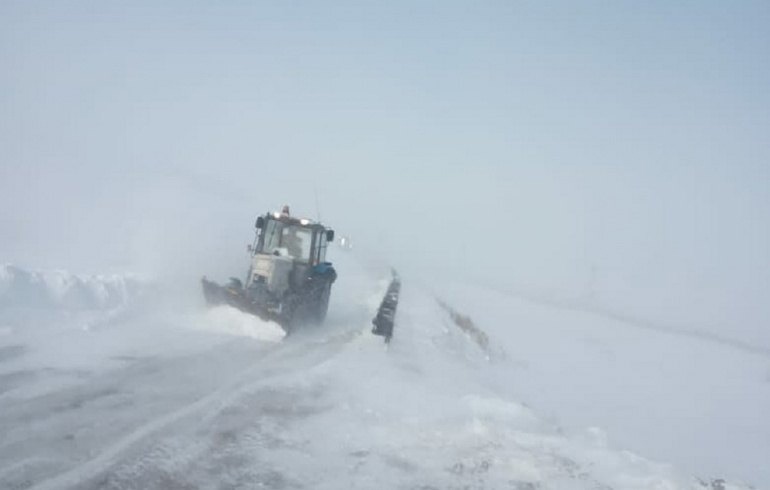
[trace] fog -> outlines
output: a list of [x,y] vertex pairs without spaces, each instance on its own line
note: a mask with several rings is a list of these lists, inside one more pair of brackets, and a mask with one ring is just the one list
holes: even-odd
[[0,262],[35,269],[63,269],[83,273],[128,272],[194,289],[203,274],[219,278],[242,274],[256,215],[289,204],[293,213],[319,219],[352,240],[357,252],[426,283],[467,282],[543,303],[627,319],[642,327],[707,334],[766,352],[770,347],[770,101],[766,87],[770,86],[770,9],[765,2],[528,3],[400,2],[164,2],[5,2],[0,5]]
[[225,6],[142,2],[126,6],[94,3],[4,2],[0,21],[2,189],[0,258],[11,263],[92,271],[114,268],[164,275],[182,270],[197,274],[235,265],[233,258],[251,238],[254,215],[289,202],[298,213],[325,220],[392,264],[487,280],[539,296],[575,299],[657,321],[719,331],[770,346],[766,300],[770,286],[768,119],[767,7],[760,3],[543,5],[491,3],[473,7],[460,3],[365,5],[352,2],[319,5],[236,3]]

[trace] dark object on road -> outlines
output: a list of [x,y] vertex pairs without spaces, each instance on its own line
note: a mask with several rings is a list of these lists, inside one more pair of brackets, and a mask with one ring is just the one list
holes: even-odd
[[398,304],[401,284],[398,274],[393,270],[393,277],[376,315],[372,322],[374,326],[372,333],[384,337],[386,343],[389,343],[393,333],[396,312]]

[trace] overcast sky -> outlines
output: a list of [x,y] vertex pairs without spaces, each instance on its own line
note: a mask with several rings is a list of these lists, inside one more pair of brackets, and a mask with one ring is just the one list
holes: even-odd
[[405,268],[439,270],[538,294],[582,298],[691,326],[707,325],[770,342],[770,231],[770,5],[766,2],[255,2],[64,2],[0,1],[0,261],[89,272],[133,270],[158,274],[186,269],[192,275],[232,275],[242,268],[255,214],[289,202],[297,213],[322,217],[369,253]]

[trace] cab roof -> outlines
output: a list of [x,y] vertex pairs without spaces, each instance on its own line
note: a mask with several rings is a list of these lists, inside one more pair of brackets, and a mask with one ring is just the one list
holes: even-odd
[[314,221],[306,218],[300,218],[292,216],[286,213],[278,212],[267,212],[265,218],[270,219],[291,225],[315,229],[319,229],[323,230],[327,228],[320,223]]

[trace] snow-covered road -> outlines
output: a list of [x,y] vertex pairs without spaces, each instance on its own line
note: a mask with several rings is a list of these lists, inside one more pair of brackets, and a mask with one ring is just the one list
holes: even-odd
[[[583,395],[556,382],[545,366],[556,372],[587,370],[580,356],[616,356],[612,333],[581,334],[558,341],[549,337],[557,326],[543,327],[538,335],[510,325],[535,327],[549,322],[523,303],[443,286],[441,293],[452,306],[470,314],[490,343],[485,347],[437,301],[433,291],[405,280],[395,336],[389,348],[369,332],[371,319],[387,282],[387,271],[363,266],[351,257],[343,257],[326,326],[280,339],[275,326],[226,308],[206,311],[198,300],[183,308],[157,302],[98,305],[35,308],[27,302],[22,310],[6,303],[0,323],[0,488],[24,489],[339,488],[535,488],[640,489],[705,488],[687,472],[618,449],[600,428],[587,428],[585,409],[570,419],[548,404]],[[544,359],[548,347],[566,354]],[[590,328],[578,317],[575,329]],[[575,346],[589,345],[588,349],[569,353]],[[720,475],[702,474],[705,481]],[[565,429],[554,419],[570,423]]]

